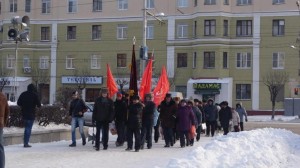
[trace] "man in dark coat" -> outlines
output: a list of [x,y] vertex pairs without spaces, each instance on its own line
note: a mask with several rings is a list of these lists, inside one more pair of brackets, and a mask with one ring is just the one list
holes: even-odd
[[84,123],[83,114],[87,109],[87,108],[84,101],[79,97],[79,93],[76,91],[75,90],[72,94],[72,97],[73,99],[70,104],[69,112],[69,116],[72,116],[71,127],[72,143],[68,146],[72,147],[76,147],[76,129],[77,125],[79,127],[79,131],[82,139],[82,145],[85,145],[86,143],[86,139],[83,128],[84,127]]
[[219,112],[219,118],[221,125],[222,126],[224,131],[224,135],[227,135],[229,131],[229,123],[232,119],[232,114],[231,109],[228,105],[228,102],[227,101],[223,101],[223,103],[222,101],[220,105],[221,107],[221,108]]
[[116,143],[117,148],[119,146],[123,146],[125,139],[125,123],[127,120],[127,103],[125,99],[125,98],[122,97],[122,93],[118,92],[117,95],[117,97],[114,103],[115,111],[115,122],[118,135]]
[[132,102],[129,106],[128,111],[127,132],[127,147],[126,151],[131,151],[133,146],[133,136],[134,134],[135,142],[135,151],[138,152],[139,152],[141,145],[141,135],[142,119],[142,115],[144,106],[139,100],[139,96],[137,95],[135,95],[131,97]]
[[215,128],[217,124],[218,114],[218,110],[216,106],[214,105],[214,101],[211,99],[210,98],[207,102],[207,103],[204,107],[204,111],[206,119],[206,123],[207,129],[206,136],[209,136],[210,134],[210,130],[211,132],[211,136],[214,136],[215,130]]
[[165,142],[165,146],[163,147],[168,147],[173,146],[174,141],[173,132],[174,127],[175,129],[176,116],[177,106],[174,100],[172,99],[171,94],[167,93],[165,98],[166,99],[162,101],[160,105],[160,118],[161,124],[163,131]]
[[7,125],[10,111],[6,96],[1,92],[0,93],[0,168],[4,168],[5,166],[5,157],[3,139],[3,128]]
[[142,148],[143,150],[145,141],[147,141],[147,148],[150,149],[152,148],[152,132],[154,124],[154,114],[156,110],[156,106],[154,102],[153,101],[153,97],[151,93],[145,95],[145,101],[144,103],[145,105],[142,116],[142,123],[141,140],[141,150]]
[[27,87],[27,91],[23,92],[20,96],[17,102],[18,106],[20,106],[24,123],[24,129],[25,127],[24,134],[24,147],[27,148],[32,146],[30,144],[29,146],[29,141],[31,134],[32,127],[35,119],[35,115],[36,107],[41,107],[41,104],[39,99],[38,96],[36,88],[34,85],[35,84],[29,84]]
[[113,121],[114,117],[114,103],[112,99],[108,98],[108,89],[106,88],[102,88],[100,97],[99,97],[95,100],[93,114],[92,116],[93,122],[96,122],[96,133],[95,150],[98,151],[100,150],[100,130],[102,130],[102,137],[103,149],[106,150],[107,150],[108,146],[109,132],[109,123]]

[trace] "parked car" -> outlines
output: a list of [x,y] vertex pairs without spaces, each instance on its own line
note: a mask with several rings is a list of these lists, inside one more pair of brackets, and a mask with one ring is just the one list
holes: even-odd
[[84,117],[84,126],[92,127],[93,125],[92,116],[93,112],[94,102],[86,102],[86,105],[88,109],[84,114],[83,119]]

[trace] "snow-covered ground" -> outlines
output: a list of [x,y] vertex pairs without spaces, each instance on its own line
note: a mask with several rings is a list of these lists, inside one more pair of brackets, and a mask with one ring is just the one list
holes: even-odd
[[[110,138],[108,150],[94,151],[92,142],[88,142],[86,146],[81,146],[81,140],[78,140],[77,147],[73,148],[67,147],[72,141],[63,141],[48,143],[34,143],[32,148],[23,148],[22,145],[13,145],[5,147],[6,155],[6,168],[78,168],[101,167],[128,168],[160,168],[164,167],[175,168],[225,168],[229,167],[250,168],[265,168],[269,167],[276,168],[295,168],[300,166],[300,136],[286,130],[282,129],[265,128],[255,130],[236,133],[230,133],[226,136],[219,134],[214,137],[204,137],[203,134],[199,142],[195,142],[193,147],[180,148],[179,141],[173,147],[164,148],[164,141],[160,139],[158,143],[153,143],[153,148],[141,150],[140,152],[129,152],[125,151],[126,145],[122,147],[116,147],[114,143],[117,137],[110,135]],[[282,115],[278,121],[286,121],[296,119],[294,118],[288,119]],[[256,117],[258,121],[262,121],[263,117]],[[43,129],[35,125],[34,130]],[[248,117],[251,122],[253,117]],[[10,131],[8,128],[3,131]],[[271,116],[266,116],[269,120]],[[52,125],[53,129],[56,127]]]

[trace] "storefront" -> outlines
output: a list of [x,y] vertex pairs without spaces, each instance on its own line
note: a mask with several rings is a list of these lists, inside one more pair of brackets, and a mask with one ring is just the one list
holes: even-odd
[[1,78],[0,81],[4,81],[6,82],[4,87],[3,88],[2,92],[7,96],[7,99],[14,102],[17,101],[21,93],[27,90],[27,86],[32,83],[32,79],[28,77],[15,77],[17,78],[11,77],[7,77],[5,78]]
[[228,101],[229,105],[232,105],[232,88],[233,90],[232,78],[217,78],[215,79],[189,79],[187,85],[187,98],[191,98],[194,99],[196,98],[200,100],[206,100],[210,98],[214,100],[217,104],[223,101]]

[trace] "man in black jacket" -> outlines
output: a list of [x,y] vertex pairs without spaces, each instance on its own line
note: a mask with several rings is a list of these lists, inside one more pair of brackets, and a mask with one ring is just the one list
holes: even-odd
[[82,145],[84,145],[86,144],[86,140],[83,128],[84,124],[83,114],[86,110],[87,108],[84,101],[83,100],[79,98],[79,93],[76,91],[72,93],[72,97],[73,99],[70,104],[69,112],[69,116],[72,116],[71,126],[72,144],[68,145],[71,147],[75,147],[76,145],[76,130],[77,124],[79,127],[79,131],[81,135],[82,141]]
[[102,136],[103,149],[106,150],[107,150],[108,146],[109,132],[109,123],[113,121],[114,117],[114,104],[113,100],[108,97],[108,89],[106,88],[102,88],[100,97],[98,97],[95,101],[93,110],[93,114],[92,116],[93,122],[96,122],[96,133],[95,150],[98,151],[99,151],[100,141],[100,130],[102,129]]
[[116,143],[117,148],[119,146],[123,146],[125,139],[125,123],[127,120],[127,103],[125,99],[125,98],[122,97],[122,93],[118,92],[117,95],[117,97],[114,103],[115,111],[115,122],[118,135]]
[[228,102],[227,101],[223,101],[222,103],[221,101],[220,107],[221,105],[221,110],[219,112],[219,118],[221,125],[222,126],[224,131],[224,135],[227,135],[229,131],[229,123],[232,119],[232,114],[231,109],[228,105]]
[[32,146],[30,144],[29,146],[29,141],[31,134],[32,127],[35,119],[35,108],[37,107],[41,107],[41,104],[37,94],[37,91],[34,85],[35,84],[29,84],[27,87],[27,91],[23,92],[20,96],[17,102],[18,106],[20,106],[24,123],[24,129],[25,127],[24,134],[24,147],[27,148]]

